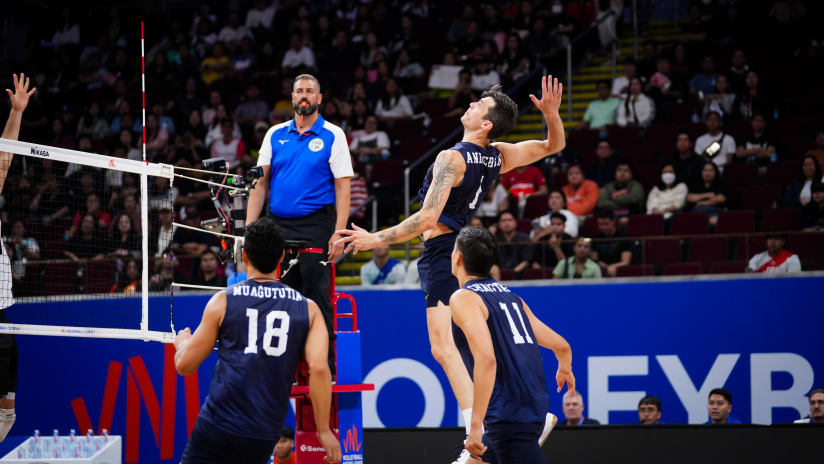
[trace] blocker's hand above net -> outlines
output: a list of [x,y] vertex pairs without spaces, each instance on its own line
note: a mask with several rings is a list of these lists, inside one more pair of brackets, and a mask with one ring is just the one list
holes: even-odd
[[9,89],[5,89],[10,98],[12,106],[12,110],[20,112],[24,111],[29,101],[30,96],[38,89],[35,87],[28,91],[30,80],[22,72],[18,79],[17,74],[13,74],[14,92]]

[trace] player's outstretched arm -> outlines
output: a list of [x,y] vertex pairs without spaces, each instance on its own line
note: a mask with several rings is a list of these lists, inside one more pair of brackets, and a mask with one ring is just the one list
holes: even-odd
[[451,189],[461,181],[466,169],[466,165],[459,152],[452,150],[441,151],[436,159],[433,169],[432,181],[428,190],[421,209],[394,227],[375,233],[371,233],[352,224],[354,230],[344,229],[335,232],[343,236],[337,243],[350,243],[344,252],[370,250],[382,243],[391,244],[407,241],[421,234],[436,225],[450,194]]
[[213,295],[204,310],[201,322],[193,335],[188,327],[180,331],[175,338],[174,344],[176,351],[174,359],[175,367],[179,374],[186,375],[193,373],[213,350],[217,340],[219,329],[226,311],[226,295],[224,290]]
[[563,97],[563,84],[549,75],[542,78],[542,94],[540,100],[530,93],[530,98],[538,109],[543,113],[548,130],[546,141],[532,140],[512,144],[500,142],[493,145],[501,152],[502,157],[501,174],[507,172],[517,167],[531,164],[547,156],[560,152],[565,146],[565,142],[563,122],[558,112],[559,107]]
[[572,370],[571,363],[572,357],[571,348],[568,342],[559,334],[553,330],[536,317],[522,298],[522,305],[535,335],[537,343],[541,346],[553,351],[558,361],[559,365],[556,375],[556,379],[558,386],[557,392],[560,392],[565,382],[568,386],[568,391],[574,394],[575,388],[575,380]]
[[[11,109],[8,120],[1,137],[10,140],[18,140],[23,113],[28,103],[30,96],[36,91],[36,87],[28,90],[30,81],[22,72],[18,79],[17,74],[13,74],[14,90],[6,89],[11,101]],[[0,152],[0,192],[2,192],[7,175],[8,170],[12,162],[13,154],[6,152]]]
[[482,427],[495,382],[497,364],[491,337],[486,321],[488,315],[484,304],[478,295],[470,291],[463,289],[454,293],[450,299],[450,306],[455,323],[461,328],[466,336],[474,361],[474,371],[473,375],[474,389],[472,415],[470,430],[466,443],[466,448],[475,458],[479,458],[487,450],[482,441]]
[[339,462],[341,458],[341,451],[339,442],[330,429],[331,387],[331,375],[328,363],[329,337],[325,322],[318,306],[314,301],[308,300],[310,322],[308,334],[304,349],[304,355],[309,367],[309,375],[310,396],[313,406],[317,435],[321,445],[325,448],[327,453],[324,459],[327,462]]

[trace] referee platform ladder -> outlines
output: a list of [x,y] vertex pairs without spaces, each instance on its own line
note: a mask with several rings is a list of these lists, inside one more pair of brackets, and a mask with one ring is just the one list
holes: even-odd
[[[357,323],[357,303],[352,295],[335,292],[335,269],[332,263],[330,298],[334,313],[334,329],[336,336],[335,345],[336,381],[332,386],[332,400],[330,412],[330,427],[340,440],[342,455],[342,463],[353,464],[362,464],[364,452],[361,392],[374,390],[374,385],[363,384],[363,375],[361,355],[361,341]],[[297,384],[292,389],[292,396],[295,400],[296,425],[295,436],[296,464],[324,464],[325,451],[317,439],[312,402],[309,393],[309,375],[307,362],[301,361],[297,375]],[[350,312],[339,312],[341,300],[349,301]]]

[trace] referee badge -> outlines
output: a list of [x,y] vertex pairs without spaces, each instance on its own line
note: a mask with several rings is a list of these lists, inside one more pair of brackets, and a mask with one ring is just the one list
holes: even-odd
[[316,152],[322,150],[324,146],[324,141],[320,138],[314,138],[309,142],[308,146],[311,151]]

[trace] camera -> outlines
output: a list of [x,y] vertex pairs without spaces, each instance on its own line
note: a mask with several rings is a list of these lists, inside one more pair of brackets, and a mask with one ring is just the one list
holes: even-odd
[[202,167],[206,170],[217,172],[221,172],[225,173],[227,170],[227,164],[225,159],[221,158],[210,158],[202,161]]

